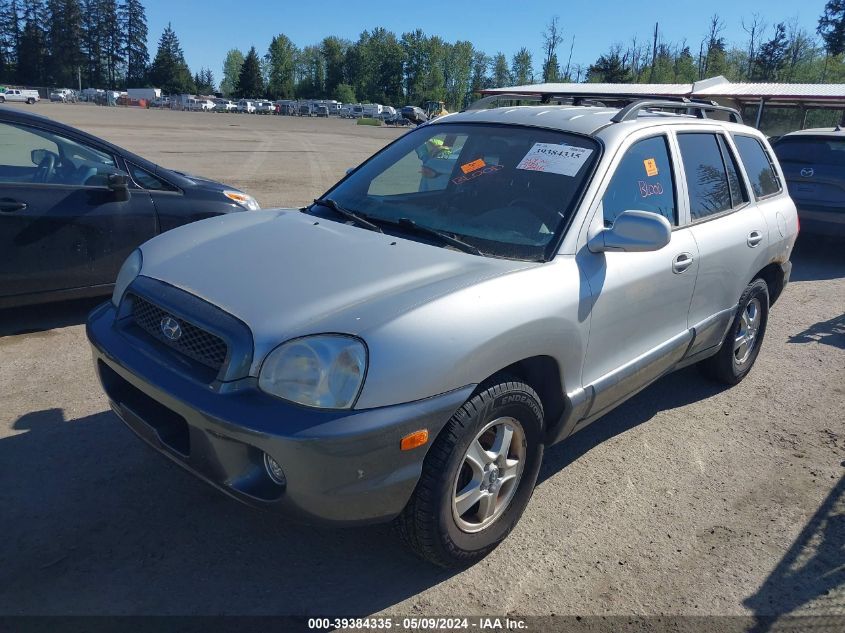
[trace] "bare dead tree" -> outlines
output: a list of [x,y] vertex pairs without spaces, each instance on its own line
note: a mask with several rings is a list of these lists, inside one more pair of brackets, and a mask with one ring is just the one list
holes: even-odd
[[767,27],[766,24],[758,13],[754,13],[750,19],[750,23],[746,24],[745,18],[742,19],[741,24],[743,29],[749,36],[747,68],[746,74],[748,78],[752,78],[754,71],[754,66],[759,47],[759,42]]
[[553,16],[543,33],[545,57],[543,65],[543,81],[547,82],[557,78],[553,76],[557,74],[552,67],[557,65],[556,51],[563,39],[559,24],[559,16]]
[[649,81],[653,83],[655,79],[656,67],[657,52],[658,42],[658,27],[659,25],[656,21],[654,28],[653,41],[652,52],[651,65],[651,69]]

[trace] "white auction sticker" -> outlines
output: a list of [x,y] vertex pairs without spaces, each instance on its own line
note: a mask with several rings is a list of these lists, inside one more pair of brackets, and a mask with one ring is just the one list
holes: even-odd
[[534,145],[516,167],[516,169],[546,172],[569,176],[575,176],[580,168],[590,156],[593,150],[564,144],[536,143]]

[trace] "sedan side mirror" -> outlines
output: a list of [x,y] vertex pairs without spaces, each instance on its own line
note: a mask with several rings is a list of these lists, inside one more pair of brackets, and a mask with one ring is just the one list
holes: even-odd
[[107,182],[107,187],[114,192],[116,201],[121,202],[129,201],[130,196],[128,176],[124,172],[108,173]]
[[596,253],[608,251],[643,252],[659,250],[668,244],[671,238],[671,226],[666,218],[656,213],[636,210],[628,210],[621,213],[615,220],[612,227],[602,229],[588,239],[588,246],[590,251]]

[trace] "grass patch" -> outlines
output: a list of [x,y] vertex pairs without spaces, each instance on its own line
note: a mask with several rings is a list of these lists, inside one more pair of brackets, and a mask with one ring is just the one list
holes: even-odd
[[357,119],[357,125],[382,126],[382,121],[378,119],[364,117]]

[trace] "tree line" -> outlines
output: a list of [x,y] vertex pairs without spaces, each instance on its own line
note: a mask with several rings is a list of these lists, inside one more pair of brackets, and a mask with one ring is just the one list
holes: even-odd
[[[577,35],[555,16],[538,36],[540,57],[536,60],[527,46],[509,57],[500,51],[490,55],[466,40],[451,42],[417,29],[399,35],[380,27],[365,31],[354,41],[332,35],[300,49],[285,33],[273,37],[266,51],[231,49],[225,57],[219,91],[229,97],[330,98],[345,102],[422,105],[427,100],[444,101],[450,109],[462,107],[484,89],[541,82],[686,83],[721,74],[733,81],[845,82],[845,0],[827,0],[813,33],[790,20],[769,23],[757,13],[741,19],[746,41],[730,45],[724,36],[725,20],[714,14],[699,40],[674,42],[663,39],[657,23],[647,37],[636,35],[627,43],[614,43],[589,66],[573,62]],[[147,48],[147,22],[143,0],[0,0],[0,81],[32,85],[85,86],[111,88],[155,86],[167,93],[214,93],[218,87],[211,69],[201,68],[192,74],[174,29],[169,24],[161,35],[152,61]]]

